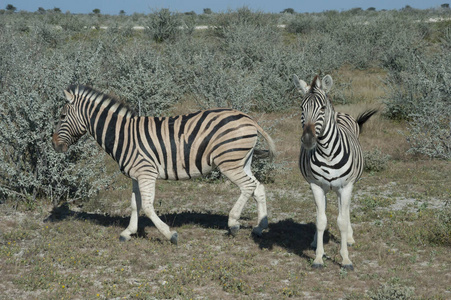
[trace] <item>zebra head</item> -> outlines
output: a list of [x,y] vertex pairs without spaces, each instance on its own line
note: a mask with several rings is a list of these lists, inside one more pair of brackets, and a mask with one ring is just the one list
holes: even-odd
[[81,136],[83,136],[87,131],[85,123],[82,120],[82,118],[76,106],[78,93],[83,91],[79,91],[79,86],[75,87],[71,87],[67,90],[64,91],[66,97],[67,103],[63,107],[60,113],[60,117],[54,133],[52,139],[52,144],[55,151],[60,152],[65,152],[68,150],[69,146],[77,142]]
[[293,81],[296,87],[303,96],[301,107],[302,112],[301,115],[301,121],[303,132],[301,142],[305,149],[312,149],[316,147],[318,138],[321,137],[325,127],[325,124],[331,114],[332,106],[326,94],[331,88],[333,84],[332,76],[326,75],[321,81],[317,75],[309,86],[305,81],[299,80],[297,76],[293,74]]

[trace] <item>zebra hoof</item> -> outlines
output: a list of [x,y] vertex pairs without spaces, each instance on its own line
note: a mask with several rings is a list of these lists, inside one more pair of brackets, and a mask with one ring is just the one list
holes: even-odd
[[178,233],[176,232],[174,232],[171,237],[170,241],[172,244],[177,245],[178,243]]
[[130,240],[132,238],[130,237],[127,238],[121,235],[119,238],[119,241],[122,242],[126,242]]
[[258,237],[262,237],[262,233],[263,229],[261,227],[257,226],[258,227],[254,227],[252,231],[252,235],[253,234]]
[[260,222],[259,221],[258,227],[260,227],[263,231],[263,229],[267,229],[269,224],[268,221],[268,219],[266,215],[265,218],[264,216]]
[[343,265],[342,268],[343,269],[349,271],[353,271],[354,269],[353,265],[351,264],[347,265]]
[[238,225],[236,225],[229,228],[229,234],[233,236],[234,238],[237,235],[240,228],[240,226]]
[[324,265],[322,264],[317,263],[313,263],[312,266],[313,269],[323,269],[324,267]]

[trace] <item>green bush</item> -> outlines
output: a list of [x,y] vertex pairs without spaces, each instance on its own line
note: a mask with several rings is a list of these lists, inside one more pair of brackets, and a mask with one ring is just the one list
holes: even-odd
[[364,167],[365,171],[372,172],[376,172],[383,171],[387,166],[388,161],[390,157],[387,155],[383,153],[378,149],[375,149],[371,151],[364,151]]
[[173,13],[171,13],[169,9],[162,9],[150,15],[147,24],[147,29],[148,33],[152,38],[155,42],[160,43],[166,40],[171,39],[175,39],[179,33],[181,29],[180,27],[181,25],[180,19]]
[[108,87],[111,92],[123,99],[137,112],[141,115],[159,116],[173,106],[178,100],[180,96],[179,89],[174,83],[170,70],[162,57],[152,49],[144,50],[140,48],[129,47],[127,53],[118,52],[109,61],[108,75],[104,76],[108,83]]
[[387,106],[386,115],[391,118],[400,119],[406,119],[409,123],[409,131],[405,134],[410,146],[410,152],[423,154],[432,157],[446,159],[451,159],[451,79],[449,75],[451,71],[451,60],[450,48],[446,48],[441,52],[420,57],[418,53],[414,53],[400,66],[390,69],[387,85],[390,89],[385,102]]
[[[237,108],[246,112],[262,112],[285,111],[298,106],[299,97],[292,87],[290,76],[295,73],[302,78],[310,78],[319,72],[328,73],[344,66],[358,68],[381,67],[388,72],[386,105],[388,117],[409,120],[409,131],[406,135],[413,152],[446,159],[450,158],[450,140],[451,48],[449,22],[443,22],[438,25],[417,21],[439,16],[446,18],[451,14],[449,10],[362,11],[357,9],[347,12],[329,11],[317,14],[267,14],[244,8],[217,14],[187,15],[173,13],[166,9],[147,15],[120,16],[63,14],[58,12],[4,14],[0,20],[0,140],[0,192],[3,197],[13,196],[19,199],[51,198],[55,204],[62,199],[90,197],[109,180],[103,170],[104,155],[89,137],[66,155],[55,154],[51,148],[50,141],[55,119],[62,104],[62,90],[70,84],[85,84],[117,96],[143,115],[162,115],[184,98],[193,99],[203,108],[222,106]],[[369,154],[370,169],[374,171],[384,166],[386,158],[375,152]],[[194,25],[212,25],[215,29],[194,32]],[[148,27],[144,32],[131,29],[136,25]],[[287,24],[286,29],[277,28],[277,24]],[[336,95],[345,87],[337,86]],[[108,31],[99,27],[108,26]]]
[[381,285],[378,289],[370,291],[368,294],[369,294],[370,299],[375,300],[392,300],[390,299],[405,300],[411,299],[414,295],[413,288],[405,287],[398,284],[383,284],[385,285]]
[[[99,149],[91,143],[77,145],[66,155],[57,154],[51,147],[51,133],[53,132],[56,118],[63,103],[62,90],[72,78],[77,77],[73,62],[58,53],[48,53],[47,44],[42,38],[42,33],[38,30],[34,35],[18,40],[12,37],[15,31],[8,31],[0,37],[0,51],[2,55],[0,69],[1,82],[0,93],[0,139],[2,146],[0,153],[0,194],[16,199],[17,203],[23,201],[31,207],[37,198],[50,198],[55,205],[63,199],[78,199],[92,196],[105,184],[109,181],[107,177],[97,176],[104,172],[103,154],[99,156]],[[80,61],[85,61],[87,57],[82,57]],[[78,161],[86,161],[81,166]],[[78,78],[83,81],[87,78]],[[89,163],[90,167],[85,166]]]

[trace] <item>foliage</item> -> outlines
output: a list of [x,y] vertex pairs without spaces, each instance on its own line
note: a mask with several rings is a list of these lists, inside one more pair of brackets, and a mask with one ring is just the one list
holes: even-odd
[[[162,115],[184,99],[194,99],[199,107],[227,106],[250,112],[283,112],[298,106],[290,79],[292,73],[306,79],[319,72],[325,74],[345,66],[357,68],[380,67],[388,72],[386,105],[388,117],[409,120],[409,131],[405,134],[413,152],[446,159],[450,159],[450,98],[451,38],[449,22],[429,23],[423,21],[433,17],[449,18],[449,9],[428,10],[376,11],[372,10],[332,11],[316,14],[268,14],[252,11],[246,7],[224,13],[178,14],[165,9],[147,15],[141,14],[110,16],[99,14],[78,15],[52,10],[38,9],[36,13],[11,12],[12,6],[0,19],[0,140],[0,184],[2,197],[12,196],[32,202],[38,198],[51,198],[55,204],[63,198],[83,198],[95,194],[108,179],[103,170],[104,157],[91,142],[76,145],[68,155],[56,155],[50,147],[53,121],[61,106],[62,90],[70,84],[86,84],[117,96],[143,115]],[[373,170],[383,165],[384,157],[373,152],[374,159]],[[211,25],[209,30],[194,30],[194,25]],[[146,31],[135,30],[133,26],[146,26]],[[337,84],[337,96],[345,88]],[[287,24],[286,30],[279,28],[277,24]]]
[[164,8],[151,15],[147,24],[149,34],[155,42],[160,43],[166,40],[176,38],[176,37],[180,30],[179,26],[181,25],[179,19],[172,13],[171,13],[169,9]]
[[375,149],[371,151],[364,151],[364,168],[366,171],[373,172],[377,172],[382,171],[387,167],[388,159],[389,161],[389,156],[383,153],[382,153],[380,149]]
[[391,68],[387,83],[390,89],[386,102],[387,108],[386,115],[391,118],[407,119],[409,123],[409,130],[405,135],[411,146],[410,152],[423,154],[432,157],[447,159],[451,159],[451,79],[449,75],[451,71],[450,54],[449,47],[444,47],[444,51],[436,54],[426,55],[419,57],[419,53],[413,53],[409,57],[404,59],[404,63]]
[[244,25],[253,26],[266,26],[272,24],[272,20],[270,15],[264,13],[259,11],[255,12],[250,9],[246,6],[244,6],[234,11],[229,9],[227,12],[218,14],[214,20],[214,24],[217,28],[219,33],[220,33],[222,29],[227,28],[230,26]]
[[395,299],[404,300],[411,299],[414,294],[414,293],[412,288],[402,286],[398,284],[385,284],[380,286],[377,290],[369,292],[369,295],[372,300],[382,300]]
[[9,4],[6,6],[6,10],[9,12],[14,12],[18,9],[11,4]]
[[415,222],[417,226],[412,226],[407,224],[403,224],[396,228],[396,233],[410,244],[422,246],[425,245],[436,245],[450,247],[451,245],[451,208],[448,201],[444,207],[437,211],[432,210],[427,208],[427,203],[425,206],[418,209],[418,213],[410,216],[411,221]]
[[122,99],[127,99],[127,103],[132,107],[141,115],[146,115],[159,116],[170,108],[178,101],[179,93],[179,88],[174,84],[172,75],[161,57],[152,49],[143,50],[133,46],[128,49],[127,53],[120,52],[113,56],[109,62],[109,74],[105,78],[109,83],[109,89]]
[[[98,154],[98,148],[92,145],[82,148],[83,142],[80,146],[76,146],[66,155],[57,155],[51,147],[50,138],[58,111],[62,104],[61,99],[62,89],[72,78],[82,75],[77,73],[77,68],[73,66],[74,61],[56,53],[50,55],[45,52],[49,44],[47,39],[43,39],[43,31],[36,29],[29,40],[11,37],[11,32],[7,30],[1,38],[2,63],[0,67],[1,83],[0,96],[3,100],[0,104],[0,139],[2,143],[2,150],[0,154],[0,194],[10,196],[17,201],[24,200],[27,205],[32,205],[37,198],[45,197],[52,200],[55,205],[64,198],[75,199],[90,197],[103,185],[110,180],[105,177],[97,177],[104,169],[103,156]],[[84,168],[78,161],[90,160],[91,168]],[[83,77],[79,80],[85,81],[87,77]],[[86,61],[86,57],[82,57],[81,61]],[[92,71],[90,77],[96,74]]]

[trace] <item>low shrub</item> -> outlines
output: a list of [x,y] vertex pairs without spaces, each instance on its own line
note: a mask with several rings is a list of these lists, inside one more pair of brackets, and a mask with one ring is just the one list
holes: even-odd
[[167,8],[164,8],[150,15],[147,24],[147,32],[155,42],[160,43],[167,40],[171,39],[175,39],[179,33],[181,29],[181,23],[179,18]]
[[450,50],[445,50],[441,53],[420,58],[417,54],[412,56],[401,66],[390,70],[387,84],[390,89],[385,102],[387,106],[386,115],[390,118],[408,120],[409,130],[406,137],[411,147],[408,152],[423,154],[434,158],[451,159],[451,79],[448,74],[451,73]]
[[405,299],[406,300],[411,299],[414,295],[414,289],[409,287],[402,286],[398,284],[384,284],[375,290],[371,290],[368,294],[371,300],[383,300],[396,299],[401,300]]
[[364,170],[370,172],[379,172],[385,170],[387,166],[390,156],[383,153],[378,149],[375,149],[371,151],[364,151],[363,156],[364,154]]

